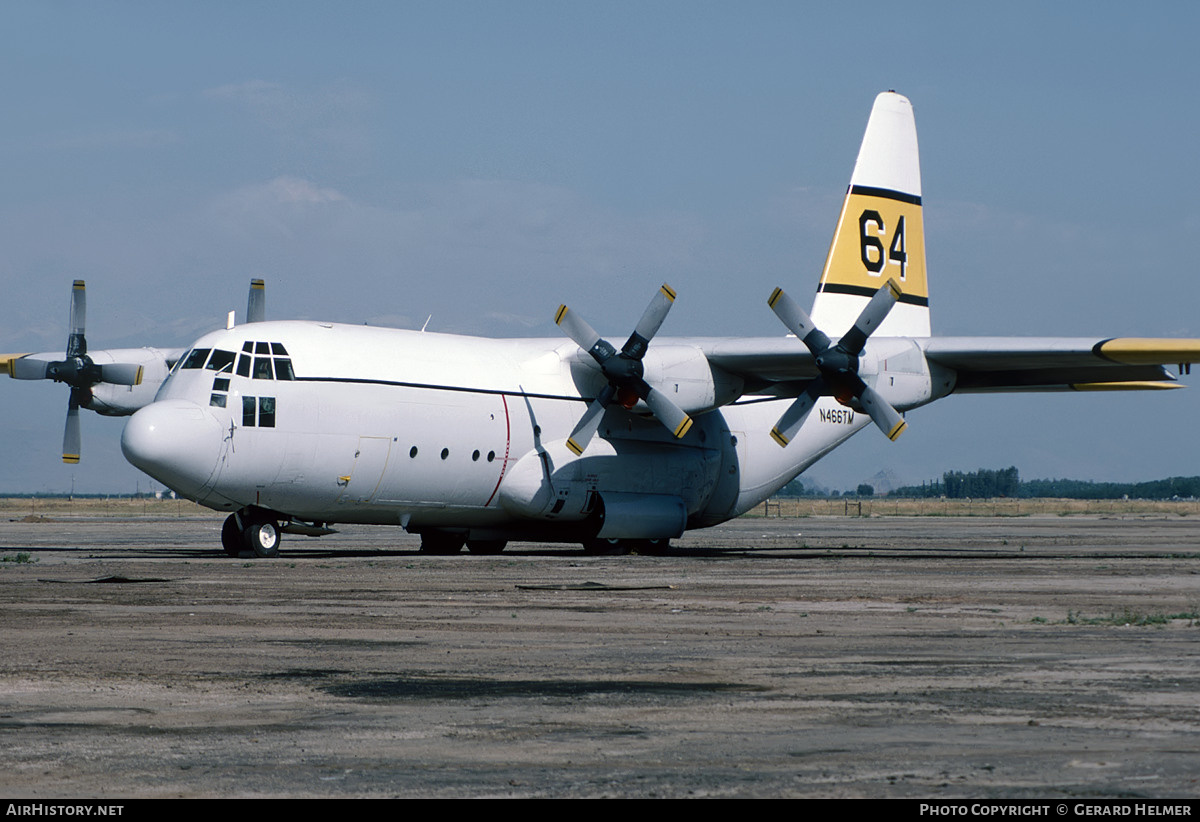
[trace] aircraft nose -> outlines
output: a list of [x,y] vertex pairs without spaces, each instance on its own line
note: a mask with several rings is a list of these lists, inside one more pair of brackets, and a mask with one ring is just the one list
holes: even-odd
[[137,411],[126,423],[121,440],[122,451],[129,462],[142,471],[178,492],[196,498],[212,476],[216,467],[222,441],[222,431],[217,421],[201,407],[185,400],[168,400],[153,403]]

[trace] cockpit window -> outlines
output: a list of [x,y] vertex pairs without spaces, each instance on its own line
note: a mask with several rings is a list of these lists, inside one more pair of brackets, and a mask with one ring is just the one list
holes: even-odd
[[209,355],[211,349],[204,348],[202,349],[198,348],[191,351],[187,356],[182,365],[182,369],[198,369],[202,368]]
[[255,357],[254,361],[253,378],[258,379],[269,380],[273,379],[272,367],[270,357]]
[[232,352],[216,349],[209,360],[206,367],[208,370],[212,370],[220,372],[232,372],[234,360],[236,355]]
[[[252,378],[258,380],[277,380],[292,381],[296,380],[292,362],[284,345],[277,342],[255,341],[246,341],[242,347],[242,353],[236,356],[236,372],[239,376]],[[213,353],[213,363],[219,354],[227,354],[232,359],[235,355],[218,351]],[[218,370],[210,361],[209,368]]]

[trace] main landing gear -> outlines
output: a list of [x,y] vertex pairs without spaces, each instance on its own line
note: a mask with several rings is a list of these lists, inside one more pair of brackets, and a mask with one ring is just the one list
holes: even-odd
[[273,558],[278,556],[281,538],[279,522],[266,512],[252,509],[248,511],[231,514],[224,522],[221,536],[223,549],[230,557],[238,557],[244,552],[249,552],[259,558]]
[[631,553],[636,553],[642,555],[661,555],[669,549],[669,539],[605,539],[595,538],[583,542],[583,550],[586,555],[603,556],[627,555]]
[[464,535],[445,532],[428,531],[422,534],[420,552],[432,555],[453,555],[459,553],[465,544],[469,553],[482,555],[495,555],[501,553],[506,546],[507,541],[498,539],[467,539]]

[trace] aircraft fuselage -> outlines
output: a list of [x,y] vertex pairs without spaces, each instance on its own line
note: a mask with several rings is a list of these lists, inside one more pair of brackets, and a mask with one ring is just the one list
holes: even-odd
[[671,538],[687,528],[708,526],[745,513],[870,420],[825,398],[796,446],[783,452],[766,434],[785,401],[771,400],[721,406],[733,380],[711,368],[700,352],[686,342],[658,341],[646,359],[646,373],[696,419],[692,429],[678,441],[652,418],[620,407],[609,408],[597,437],[580,457],[567,450],[565,439],[605,380],[572,343],[541,339],[502,340],[314,322],[264,322],[211,333],[197,341],[164,382],[155,402],[129,419],[122,443],[130,462],[179,493],[213,509],[235,511],[252,506],[313,523],[347,522],[402,525],[410,530],[453,529],[479,539]]

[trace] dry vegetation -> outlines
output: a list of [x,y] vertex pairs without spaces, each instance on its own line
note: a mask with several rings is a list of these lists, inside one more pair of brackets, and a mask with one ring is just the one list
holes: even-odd
[[[1087,500],[1065,499],[919,499],[875,497],[866,498],[775,498],[753,510],[748,516],[793,517],[828,516],[1058,516],[1081,515],[1103,516],[1172,515],[1186,516],[1200,514],[1200,500]],[[0,519],[19,519],[30,517],[186,517],[207,516],[217,518],[225,516],[184,500],[141,498],[0,498]]]
[[1182,516],[1200,514],[1200,500],[1127,500],[1029,499],[1000,498],[994,499],[923,499],[875,497],[868,498],[777,498],[757,507],[751,515],[779,517],[834,516],[1033,516],[1176,514]]

